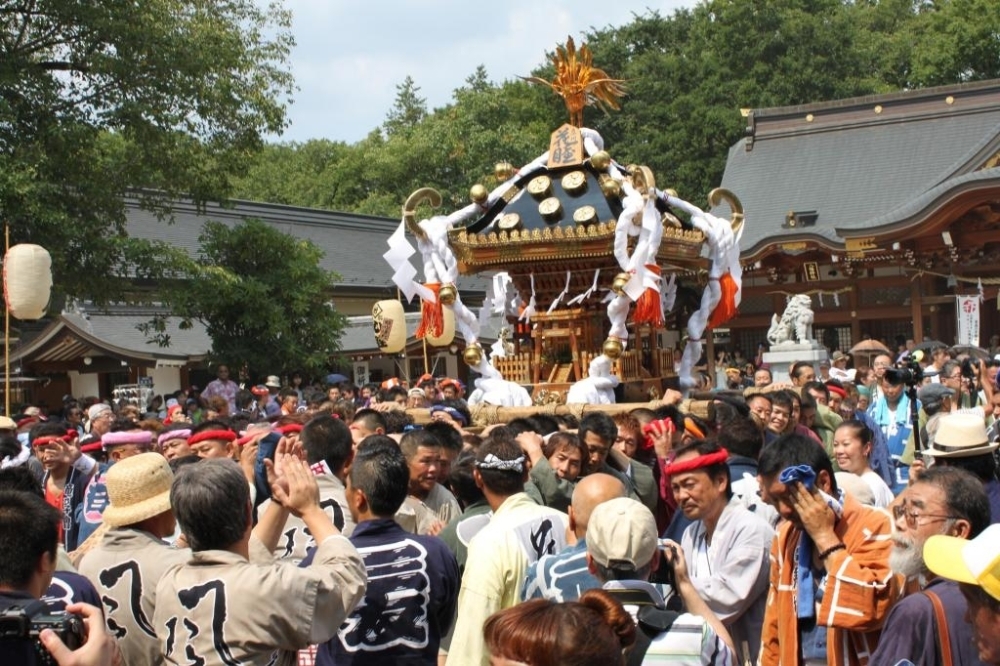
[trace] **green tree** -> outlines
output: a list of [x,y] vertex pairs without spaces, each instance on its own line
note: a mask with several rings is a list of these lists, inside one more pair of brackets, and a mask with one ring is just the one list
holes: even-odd
[[293,42],[289,32],[290,15],[277,4],[267,5],[251,0],[144,0],[140,2],[68,2],[64,0],[1,1],[4,28],[0,31],[0,211],[11,227],[12,242],[34,242],[47,247],[52,255],[56,287],[71,295],[102,300],[121,297],[126,286],[118,276],[162,276],[164,254],[149,244],[135,243],[125,233],[124,194],[141,190],[144,205],[168,216],[170,199],[184,196],[199,202],[227,197],[232,176],[245,170],[267,134],[280,133],[286,125],[285,106],[293,85],[286,61]]
[[390,137],[397,134],[409,132],[421,122],[427,115],[426,100],[418,95],[420,89],[415,83],[412,77],[408,75],[401,84],[396,86],[397,93],[393,106],[389,111],[383,126],[386,133]]
[[[184,268],[177,280],[165,286],[173,314],[182,317],[186,326],[196,320],[204,324],[211,339],[213,360],[237,367],[247,367],[253,375],[300,370],[316,374],[326,370],[340,348],[339,339],[346,320],[330,303],[330,292],[337,275],[322,268],[319,263],[324,253],[311,242],[297,239],[257,220],[249,220],[234,227],[217,222],[207,222],[199,239],[201,245],[200,256],[194,259],[174,258]],[[154,319],[143,329],[161,344],[170,344],[161,319]]]
[[[703,204],[706,193],[721,182],[729,149],[745,134],[745,123],[738,110],[804,104],[920,87],[1000,77],[1000,15],[993,0],[709,0],[664,16],[652,10],[621,26],[608,26],[584,35],[598,65],[613,76],[627,80],[628,93],[621,112],[608,115],[592,108],[585,109],[585,123],[601,133],[612,156],[620,162],[651,166],[661,188],[673,187],[686,199]],[[468,202],[468,188],[475,182],[492,185],[493,164],[504,159],[519,166],[545,150],[549,133],[568,119],[560,100],[546,89],[516,80],[496,84],[481,66],[454,93],[451,103],[428,113],[411,78],[397,88],[397,98],[385,124],[363,140],[332,156],[323,171],[297,166],[290,173],[318,178],[330,208],[397,217],[401,201],[415,188],[428,185],[439,189],[451,210]],[[552,65],[542,64],[532,74],[550,79]],[[304,195],[296,202],[309,205]]]
[[265,147],[255,162],[245,174],[234,180],[232,197],[272,203],[319,208],[337,208],[340,183],[337,179],[336,167],[354,148],[342,142],[335,142],[323,139],[316,139],[302,143],[272,144]]

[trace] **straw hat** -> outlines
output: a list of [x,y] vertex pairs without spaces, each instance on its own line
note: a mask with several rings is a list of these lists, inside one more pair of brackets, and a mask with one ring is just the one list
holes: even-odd
[[103,521],[112,527],[119,527],[134,524],[160,514],[170,509],[170,492],[173,475],[168,463],[159,453],[149,452],[125,458],[109,468],[106,477],[106,485],[110,503],[103,513]]
[[975,456],[990,453],[997,449],[1000,443],[990,443],[988,437],[983,417],[974,414],[960,413],[952,413],[941,418],[932,445],[923,452],[934,457],[951,457],[955,458]]

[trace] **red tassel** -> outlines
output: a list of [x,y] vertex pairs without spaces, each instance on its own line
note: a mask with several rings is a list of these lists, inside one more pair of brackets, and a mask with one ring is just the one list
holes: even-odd
[[[646,323],[650,324],[655,328],[661,328],[664,324],[660,293],[656,289],[650,288],[646,288],[636,303],[636,308],[633,319],[636,324],[641,324]],[[645,268],[659,276],[661,273],[659,266],[646,264]]]
[[434,302],[422,299],[421,306],[421,312],[422,316],[421,321],[415,333],[415,338],[421,339],[429,335],[436,337],[441,337],[444,328],[442,304],[438,295],[441,287],[441,283],[426,283],[425,286],[433,291],[436,297]]
[[738,314],[736,303],[736,295],[738,291],[738,286],[728,271],[720,278],[721,298],[718,304],[712,313],[708,325],[709,328],[716,328],[727,322]]

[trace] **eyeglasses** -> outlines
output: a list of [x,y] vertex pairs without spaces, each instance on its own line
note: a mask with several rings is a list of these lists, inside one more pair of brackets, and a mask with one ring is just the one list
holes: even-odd
[[954,520],[958,518],[952,515],[923,513],[912,510],[905,504],[893,506],[893,516],[897,520],[905,516],[908,527],[915,528],[924,519],[949,520]]

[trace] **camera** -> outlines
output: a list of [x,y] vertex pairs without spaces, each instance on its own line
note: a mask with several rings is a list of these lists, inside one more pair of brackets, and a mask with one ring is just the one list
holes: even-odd
[[891,385],[896,386],[903,384],[911,387],[920,384],[924,378],[924,372],[917,359],[909,358],[898,363],[894,368],[890,368],[885,371],[885,378]]
[[49,613],[43,604],[38,602],[24,606],[11,606],[0,612],[0,641],[25,641],[32,645],[36,664],[44,666],[56,666],[55,660],[39,640],[40,633],[45,629],[51,629],[70,650],[76,650],[83,644],[85,637],[84,625],[81,617],[63,612]]

